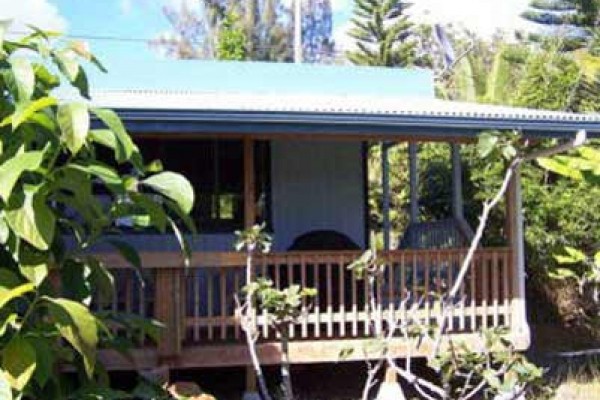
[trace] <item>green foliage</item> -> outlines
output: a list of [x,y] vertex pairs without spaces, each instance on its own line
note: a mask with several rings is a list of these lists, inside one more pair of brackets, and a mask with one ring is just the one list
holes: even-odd
[[[106,232],[119,233],[114,221],[129,216],[140,230],[150,224],[163,231],[167,220],[177,230],[172,214],[186,216],[193,204],[193,192],[186,178],[171,172],[156,172],[156,168],[146,168],[141,155],[116,114],[110,110],[90,109],[82,97],[87,97],[89,89],[83,62],[104,69],[83,43],[52,39],[45,32],[37,31],[30,35],[14,41],[1,38],[0,65],[0,216],[0,390],[3,398],[126,398],[108,388],[96,358],[98,347],[118,342],[106,326],[113,324],[150,332],[152,323],[115,313],[93,313],[89,307],[94,297],[99,301],[112,297],[114,280],[109,270],[89,251],[100,242],[112,243],[134,267],[140,268],[139,257],[133,248],[115,239],[106,238]],[[80,96],[67,103],[55,97],[53,90],[61,84],[75,88]],[[76,384],[69,383],[55,371],[63,364],[70,364],[79,372]],[[98,130],[90,130],[91,112],[106,126]],[[95,194],[98,187],[110,194],[107,201],[100,203]],[[96,157],[100,147],[106,148],[112,155],[108,160]],[[180,235],[182,249],[186,245]],[[121,170],[132,171],[122,175]]]
[[234,246],[237,251],[245,250],[251,253],[257,250],[267,254],[270,250],[272,242],[271,236],[265,232],[265,225],[264,223],[260,225],[256,224],[250,228],[243,231],[235,231],[236,239]]
[[560,52],[555,46],[551,50],[539,52],[529,58],[525,68],[525,73],[518,86],[514,105],[551,110],[565,110],[569,104],[570,96],[577,85],[581,74],[580,68],[573,58]]
[[246,42],[247,40],[244,31],[239,26],[239,18],[234,12],[227,12],[220,27],[217,41],[216,58],[220,60],[228,60],[241,61],[246,59]]
[[273,281],[266,279],[260,278],[243,288],[247,295],[257,300],[258,309],[266,311],[268,313],[270,324],[280,329],[285,325],[296,321],[301,314],[301,307],[303,300],[316,296],[316,289],[310,288],[302,288],[298,285],[292,285],[284,289],[278,289],[273,287]]
[[348,59],[353,63],[359,65],[397,67],[404,67],[413,65],[419,62],[416,55],[417,43],[412,31],[413,26],[405,12],[410,5],[402,0],[355,0],[352,22],[353,27],[348,34],[356,40],[358,49],[347,53]]

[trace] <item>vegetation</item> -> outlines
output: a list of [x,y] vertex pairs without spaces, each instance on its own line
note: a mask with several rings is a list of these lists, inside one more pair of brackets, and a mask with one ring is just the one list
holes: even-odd
[[[189,222],[187,217],[194,200],[193,188],[184,177],[176,173],[162,170],[160,162],[146,163],[115,113],[108,109],[91,108],[85,100],[89,95],[88,81],[82,63],[89,63],[103,70],[102,66],[82,42],[63,42],[53,34],[37,30],[19,40],[2,39],[8,23],[0,22],[0,195],[0,345],[0,395],[1,399],[125,398],[129,395],[110,389],[107,374],[97,360],[98,347],[112,347],[123,350],[124,338],[109,327],[148,335],[156,340],[158,333],[157,323],[110,311],[92,312],[91,303],[103,305],[115,291],[113,275],[93,252],[95,244],[103,243],[113,247],[140,272],[141,262],[134,248],[119,239],[116,221],[128,217],[137,228],[153,227],[163,233],[174,231],[184,251],[186,246],[178,226],[180,221]],[[61,84],[77,90],[69,101],[56,97],[56,90]],[[100,189],[109,194],[102,203],[96,195]],[[92,115],[103,127],[93,129],[90,124]],[[76,372],[73,376],[58,373],[67,367]]]
[[[230,0],[223,2],[211,0],[198,0],[198,8],[190,8],[185,1],[178,6],[165,6],[164,13],[172,29],[171,33],[164,34],[150,43],[171,57],[181,59],[208,59],[219,58],[232,59],[231,49],[223,53],[223,45],[231,46],[235,44],[235,60],[247,59],[257,61],[276,61],[280,62],[292,60],[293,28],[289,12],[279,0],[252,0],[245,2]],[[244,46],[239,46],[243,39]]]
[[409,6],[407,2],[400,0],[355,0],[352,22],[354,26],[348,34],[356,40],[357,50],[348,52],[347,57],[354,64],[361,65],[395,67],[404,67],[413,65],[418,61],[416,57],[417,42],[412,31],[413,26],[405,12]]

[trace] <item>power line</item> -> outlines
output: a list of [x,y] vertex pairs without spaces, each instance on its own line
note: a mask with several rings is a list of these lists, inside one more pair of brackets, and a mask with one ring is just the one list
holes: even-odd
[[[137,43],[146,45],[150,45],[154,42],[159,46],[162,44],[156,42],[161,40],[161,37],[151,38],[129,37],[106,35],[76,34],[63,34],[62,37],[75,40],[104,41],[126,43]],[[326,55],[337,59],[345,57],[346,50],[332,49],[334,50],[315,50],[315,54]],[[282,46],[272,45],[255,45],[254,48],[258,50],[272,50],[283,49],[293,51],[295,46],[292,44]],[[26,35],[32,32],[20,31],[8,31],[7,34],[18,35]],[[177,38],[173,38],[172,41],[177,41]],[[170,38],[163,38],[167,40]]]

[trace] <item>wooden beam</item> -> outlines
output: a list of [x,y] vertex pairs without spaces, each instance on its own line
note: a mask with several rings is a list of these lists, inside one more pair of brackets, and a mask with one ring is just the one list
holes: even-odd
[[244,207],[244,225],[246,229],[251,228],[256,222],[255,193],[254,143],[254,141],[250,138],[244,138]]
[[[208,368],[245,366],[249,364],[249,358],[247,347],[239,342],[229,344],[206,344],[186,346],[180,357],[171,364],[171,368],[185,369],[190,368]],[[361,349],[372,340],[371,338],[357,339],[308,340],[290,342],[289,346],[290,354],[290,361],[295,364],[303,364],[348,361],[365,361],[365,352],[355,351],[342,361],[339,357],[340,353],[348,348]],[[108,370],[135,370],[150,369],[156,367],[157,359],[156,351],[152,349],[133,349],[129,358],[113,350],[100,350],[99,358]],[[259,357],[262,365],[273,365],[280,364],[282,360],[282,352],[279,342],[270,342],[259,343],[257,347]],[[459,333],[451,335],[455,348],[460,348],[457,343],[464,343],[469,348],[480,348],[482,339],[479,333]],[[388,350],[394,358],[401,358],[407,355],[409,350],[407,343],[403,338],[398,338],[391,341]],[[522,335],[510,333],[507,337],[515,346],[517,350],[526,350],[529,338]],[[411,350],[413,357],[425,357],[431,353],[431,344],[427,340],[418,347]],[[375,359],[377,352],[371,352],[370,357]],[[446,347],[448,342],[444,342],[441,346]]]
[[389,162],[389,151],[390,145],[386,142],[381,142],[381,154],[382,192],[383,200],[382,204],[383,222],[383,235],[384,249],[389,251],[391,238],[390,235],[391,228],[390,217],[390,185]]

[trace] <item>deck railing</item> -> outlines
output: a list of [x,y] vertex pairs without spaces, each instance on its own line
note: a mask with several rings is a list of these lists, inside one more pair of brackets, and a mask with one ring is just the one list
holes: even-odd
[[[378,323],[384,324],[388,318],[403,318],[412,301],[423,300],[417,315],[425,322],[435,322],[441,317],[441,298],[453,284],[466,253],[466,249],[446,249],[442,250],[398,250],[380,253],[380,257],[386,264],[385,272],[378,278],[375,287],[376,309],[373,313],[366,304],[367,282],[355,278],[346,267],[361,254],[353,251],[329,251],[274,253],[256,256],[254,261],[255,275],[269,277],[279,289],[294,284],[317,288],[319,294],[311,301],[305,301],[301,307],[301,317],[290,328],[291,338],[297,340],[326,340],[332,338],[359,338],[369,336],[371,327]],[[245,283],[245,256],[239,253],[196,253],[190,268],[176,267],[179,257],[175,254],[143,254],[146,268],[145,287],[141,286],[133,271],[112,255],[105,262],[118,268],[116,296],[110,305],[112,309],[156,318],[164,323],[167,328],[159,345],[159,352],[166,355],[178,353],[184,345],[240,342],[243,338],[235,313],[235,297]],[[459,333],[470,332],[489,327],[511,327],[512,276],[511,255],[508,248],[481,248],[476,254],[466,280],[460,289],[460,297],[450,306],[449,331]],[[275,339],[274,333],[269,327],[267,313],[261,312],[256,317],[262,340]]]

